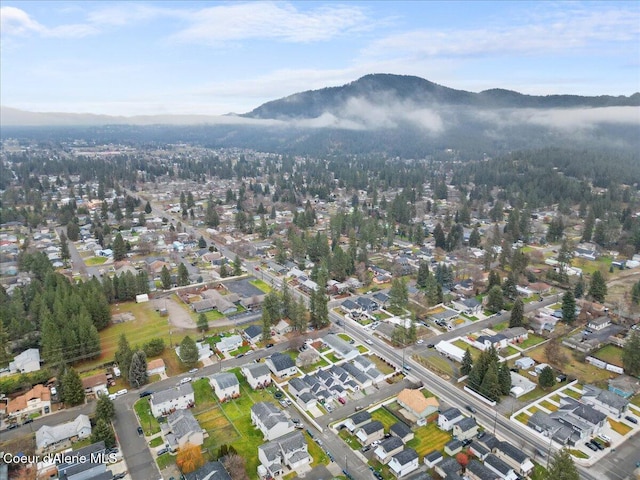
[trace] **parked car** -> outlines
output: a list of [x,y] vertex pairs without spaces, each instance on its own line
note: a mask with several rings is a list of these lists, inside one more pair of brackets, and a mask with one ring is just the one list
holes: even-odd
[[477,438],[480,439],[484,437],[486,433],[485,431],[480,431],[479,433],[478,431]]
[[119,396],[117,397],[124,395],[128,393],[128,390],[126,389],[122,389],[116,392],[116,396]]
[[594,439],[587,443],[589,443],[594,445],[597,449],[598,450],[604,450],[605,447],[599,442]]
[[342,397],[338,397],[338,401],[342,404],[344,404],[342,405],[346,404],[346,400]]
[[422,339],[418,339],[416,342],[416,344],[420,345],[424,343],[424,340]]
[[597,451],[599,450],[593,443],[589,442],[588,441],[585,445],[591,450],[593,451]]
[[465,407],[468,411],[472,413],[476,413],[477,411],[474,406],[466,405]]
[[300,424],[300,419],[296,418],[291,418],[292,423],[296,424]]
[[366,452],[370,450],[371,448],[371,446],[364,446],[361,450],[362,452]]
[[138,435],[143,435],[144,431],[143,433],[143,430],[141,426],[138,426],[137,429]]
[[603,439],[603,440],[607,442],[611,442],[611,438],[608,436],[604,434],[600,434],[599,437]]
[[370,345],[373,345],[373,341],[370,339],[366,339],[365,342]]
[[303,425],[298,423],[299,424],[294,424],[294,428],[299,429],[304,429],[304,426]]
[[149,396],[153,394],[153,392],[149,391],[144,391],[139,394],[140,398],[143,398]]
[[361,406],[356,406],[355,409],[356,412],[361,410],[364,408]]
[[533,370],[529,371],[528,370],[528,374],[531,376],[536,377],[538,376],[537,372],[536,372]]
[[168,453],[168,448],[163,448],[157,451],[157,455],[158,457],[164,454]]
[[638,424],[638,420],[635,418],[629,415],[628,415],[624,417],[626,420],[634,424]]
[[471,439],[466,439],[462,441],[462,443],[463,447],[465,447],[471,444],[474,441]]
[[114,480],[119,480],[125,478],[127,474],[126,470],[125,472],[123,472],[116,474],[112,477],[113,479]]
[[275,345],[272,343],[267,343],[266,346],[266,348],[271,348]]
[[186,377],[182,379],[181,379],[179,383],[180,385],[188,383],[192,381],[192,377]]
[[198,372],[198,368],[194,368],[190,370],[189,371],[188,373],[192,374]]
[[427,348],[435,348],[435,345],[432,343],[428,344],[427,343]]
[[406,371],[411,371],[412,369],[410,365],[405,365],[407,364],[403,365],[402,369]]
[[27,418],[23,423],[23,425],[25,425],[33,422],[33,418]]

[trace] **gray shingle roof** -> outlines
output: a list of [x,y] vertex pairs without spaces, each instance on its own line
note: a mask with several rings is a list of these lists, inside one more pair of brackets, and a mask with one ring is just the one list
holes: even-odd
[[244,369],[249,372],[253,378],[258,378],[262,376],[269,376],[270,372],[269,368],[263,363],[259,363],[257,364],[251,364],[243,366],[243,370]]
[[269,429],[281,422],[288,423],[288,420],[283,411],[279,409],[271,402],[260,402],[255,404],[251,407],[251,411],[255,414],[263,425]]
[[227,372],[222,372],[209,376],[210,381],[216,382],[221,389],[225,389],[234,386],[239,385],[239,382],[235,374]]
[[270,359],[275,368],[277,372],[283,371],[295,366],[295,365],[292,359],[289,355],[280,353],[275,353],[271,355]]
[[514,446],[510,442],[502,441],[498,444],[497,448],[502,452],[520,464],[524,463],[528,457],[523,451]]
[[181,438],[186,435],[193,432],[197,432],[202,430],[194,416],[189,410],[179,410],[167,416],[167,421],[170,426],[172,431],[177,438]]
[[361,411],[356,413],[350,417],[349,417],[355,425],[358,425],[367,421],[371,420],[371,415],[368,411],[364,410]]
[[412,431],[409,426],[408,426],[403,422],[398,422],[396,423],[390,427],[390,433],[391,433],[398,436],[398,437],[403,438],[410,434]]
[[416,451],[410,448],[407,448],[393,456],[392,458],[396,460],[400,465],[405,465],[418,458],[418,455]]
[[177,387],[173,387],[168,389],[159,391],[152,394],[151,399],[153,404],[157,405],[191,394],[194,392],[191,383],[185,383]]
[[185,474],[185,480],[231,480],[230,476],[224,468],[221,462],[216,461],[214,462],[209,462],[199,469],[193,472]]
[[439,414],[441,415],[448,420],[452,420],[462,415],[462,414],[458,408],[450,408]]
[[248,338],[254,338],[260,336],[262,333],[262,327],[258,325],[251,325],[244,330],[245,334]]
[[379,421],[372,421],[362,426],[361,428],[367,435],[371,435],[371,434],[380,430],[383,430],[384,428],[383,424]]
[[471,460],[466,467],[467,471],[472,473],[481,480],[496,480],[497,474],[488,469],[488,468],[476,460]]
[[504,475],[508,474],[512,468],[505,462],[493,454],[489,454],[484,461],[485,465],[489,465],[499,472]]
[[393,436],[391,437],[386,439],[380,443],[380,447],[387,453],[396,449],[399,447],[403,446],[404,444],[400,438]]
[[464,432],[469,431],[477,426],[476,422],[473,418],[467,417],[465,417],[457,423],[456,422],[456,427],[459,427],[463,433]]

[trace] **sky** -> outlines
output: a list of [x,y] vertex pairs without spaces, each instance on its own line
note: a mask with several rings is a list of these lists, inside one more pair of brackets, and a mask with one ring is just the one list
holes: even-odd
[[0,105],[32,111],[90,113],[116,115],[196,114],[211,115],[248,112],[265,102],[307,90],[343,85],[371,72],[415,75],[442,85],[475,92],[491,88],[504,88],[528,94],[629,95],[640,90],[640,2],[504,1],[445,1],[213,2],[1,1],[0,6]]

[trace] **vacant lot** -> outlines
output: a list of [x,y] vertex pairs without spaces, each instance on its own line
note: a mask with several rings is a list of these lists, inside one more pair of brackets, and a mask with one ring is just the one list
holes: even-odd
[[445,444],[451,441],[452,437],[451,433],[440,430],[435,422],[414,430],[415,438],[411,440],[407,443],[407,447],[412,448],[417,452],[420,457],[421,462],[424,456],[435,450],[442,450]]
[[[618,376],[616,374],[579,361],[573,357],[573,351],[567,347],[561,346],[559,348],[566,357],[568,361],[562,366],[561,370],[568,375],[577,378],[583,383],[594,383],[604,381]],[[548,363],[545,355],[544,346],[540,346],[526,353],[538,363]]]
[[528,338],[519,344],[520,349],[525,349],[537,345],[546,340],[542,337],[534,334],[528,334]]
[[593,354],[593,356],[601,360],[614,365],[622,366],[622,361],[621,357],[622,353],[622,348],[610,344],[600,349]]

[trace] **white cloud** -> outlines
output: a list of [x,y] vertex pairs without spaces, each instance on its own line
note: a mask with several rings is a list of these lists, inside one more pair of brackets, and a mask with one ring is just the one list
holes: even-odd
[[0,30],[4,37],[19,36],[26,36],[32,34],[37,34],[45,37],[78,38],[97,33],[98,29],[95,25],[78,23],[79,24],[65,24],[50,28],[33,19],[28,13],[21,9],[14,7],[0,7]]

